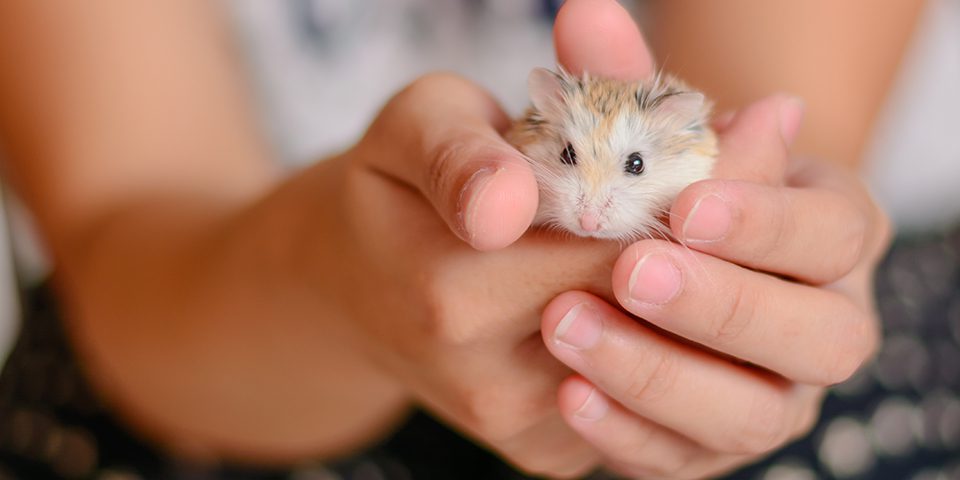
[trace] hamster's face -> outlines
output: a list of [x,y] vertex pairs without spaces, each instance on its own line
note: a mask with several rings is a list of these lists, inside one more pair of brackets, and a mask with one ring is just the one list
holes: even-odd
[[597,79],[577,79],[544,71],[550,78],[531,78],[531,89],[534,105],[525,128],[534,129],[519,146],[529,158],[539,181],[540,195],[537,223],[558,226],[580,236],[622,240],[626,241],[664,231],[659,219],[667,214],[674,199],[685,186],[709,176],[716,152],[714,135],[706,124],[709,107],[700,93],[676,90],[672,85],[628,83]]

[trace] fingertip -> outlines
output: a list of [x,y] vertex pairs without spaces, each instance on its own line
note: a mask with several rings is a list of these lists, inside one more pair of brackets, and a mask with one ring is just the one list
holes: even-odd
[[532,171],[526,163],[503,163],[478,170],[464,188],[462,204],[460,211],[466,241],[475,249],[483,251],[495,250],[508,246],[521,237],[531,224],[535,215],[538,203],[537,183]]
[[640,260],[643,249],[642,243],[647,241],[643,240],[627,247],[620,255],[616,261],[612,273],[612,286],[614,294],[618,302],[622,305],[629,301],[629,295],[628,288],[629,278],[635,265]]
[[584,405],[590,396],[596,389],[590,382],[580,375],[574,374],[563,380],[558,388],[557,400],[559,409],[565,417],[570,418],[580,407]]
[[634,270],[640,262],[650,254],[660,252],[669,252],[675,245],[671,242],[654,239],[645,239],[628,246],[620,255],[614,265],[612,275],[612,284],[614,295],[620,305],[630,311],[635,302],[631,295],[631,279],[634,275]]
[[635,80],[649,76],[654,70],[653,58],[641,33],[629,12],[615,0],[567,0],[559,10],[554,24],[554,39],[559,63],[572,73],[578,75],[586,72],[602,76],[627,80]]
[[541,317],[541,332],[543,333],[545,342],[552,335],[564,316],[574,307],[589,301],[593,298],[588,294],[578,291],[568,291],[559,295],[549,302],[545,308]]
[[683,221],[697,199],[708,193],[716,191],[716,185],[723,180],[708,179],[695,182],[684,188],[677,196],[672,203],[669,215],[671,227]]
[[716,196],[728,201],[727,188],[729,181],[711,179],[696,182],[685,188],[676,198],[670,210],[669,219],[671,233],[684,244],[689,240],[686,236],[685,227],[689,225],[690,219],[698,209],[704,199],[711,196]]

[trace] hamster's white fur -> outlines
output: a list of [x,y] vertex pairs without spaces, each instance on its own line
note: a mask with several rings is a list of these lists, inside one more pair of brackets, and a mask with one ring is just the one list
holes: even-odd
[[703,95],[670,76],[660,75],[646,81],[628,82],[585,76],[575,77],[561,70],[557,73],[544,69],[535,69],[528,78],[532,106],[506,136],[530,161],[539,183],[539,206],[535,221],[539,225],[557,226],[580,236],[628,241],[663,230],[660,221],[679,192],[692,183],[709,177],[717,154],[716,137],[709,125],[710,104]]

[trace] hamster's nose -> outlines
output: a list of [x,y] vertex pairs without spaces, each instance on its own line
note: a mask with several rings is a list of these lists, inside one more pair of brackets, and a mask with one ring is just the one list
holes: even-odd
[[599,230],[599,220],[600,214],[597,210],[591,209],[586,209],[581,212],[580,219],[580,225],[583,230],[589,232],[595,232]]

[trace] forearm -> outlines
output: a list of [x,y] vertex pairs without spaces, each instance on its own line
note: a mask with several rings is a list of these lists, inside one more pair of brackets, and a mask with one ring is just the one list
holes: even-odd
[[[68,300],[73,337],[100,392],[135,425],[170,447],[201,448],[187,454],[214,454],[263,461],[282,461],[306,455],[339,455],[379,437],[406,407],[405,394],[368,361],[336,301],[337,284],[349,280],[337,274],[335,257],[344,251],[326,232],[340,227],[337,187],[341,166],[335,161],[306,172],[309,178],[295,178],[255,204],[234,210],[179,198],[134,206],[101,224],[85,249],[60,260],[60,285]],[[309,273],[317,265],[327,266],[319,274]]]
[[30,207],[55,254],[61,240],[85,234],[80,231],[129,201],[144,201],[173,192],[206,197],[211,202],[231,202],[262,193],[278,176],[258,127],[224,18],[214,2],[182,0],[162,2],[107,0],[73,3],[42,0],[34,2],[2,2],[0,8],[0,144],[3,148],[4,174]]
[[[97,0],[80,3],[40,1],[0,3],[0,141],[4,148],[4,174],[26,201],[55,260],[57,285],[68,306],[66,316],[85,369],[100,391],[128,420],[169,446],[264,460],[279,460],[305,454],[329,455],[343,452],[375,436],[405,403],[401,393],[368,364],[346,333],[347,320],[335,305],[336,268],[318,268],[337,251],[329,236],[311,234],[314,244],[302,242],[304,230],[337,228],[336,163],[309,170],[311,185],[304,187],[303,175],[283,183],[258,129],[224,23],[213,2]],[[304,268],[317,268],[318,273],[305,280]]]
[[796,2],[788,0],[737,0],[726,2],[669,1],[653,2],[649,30],[656,53],[666,69],[677,73],[715,98],[721,111],[739,107],[769,93],[786,92],[800,96],[806,103],[805,123],[793,148],[799,153],[810,154],[851,166],[858,166],[875,118],[882,105],[913,30],[923,2],[919,0],[877,3],[867,0],[837,2],[826,0]]

